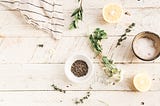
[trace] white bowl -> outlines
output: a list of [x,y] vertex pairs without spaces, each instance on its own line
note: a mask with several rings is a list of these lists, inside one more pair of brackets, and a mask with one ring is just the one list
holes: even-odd
[[[88,81],[90,79],[94,72],[93,69],[93,65],[91,61],[88,57],[83,54],[75,54],[72,56],[66,61],[65,66],[65,74],[69,80],[75,83],[80,83]],[[83,60],[88,66],[88,72],[85,76],[79,77],[75,76],[71,71],[71,68],[72,64],[77,60]]]

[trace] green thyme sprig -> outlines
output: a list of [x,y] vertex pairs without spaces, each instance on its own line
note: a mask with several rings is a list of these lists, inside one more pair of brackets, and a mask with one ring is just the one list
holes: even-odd
[[72,18],[73,16],[73,21],[71,23],[69,27],[70,31],[72,29],[74,29],[78,28],[78,22],[81,21],[82,21],[83,17],[83,11],[82,4],[82,0],[78,0],[79,4],[79,8],[75,9],[71,16]]
[[81,99],[77,99],[75,100],[75,104],[80,104],[84,103],[84,101],[88,99],[90,96],[90,91],[88,91],[86,95],[87,96],[82,97]]
[[113,62],[113,61],[108,59],[107,56],[103,56],[102,53],[103,47],[102,49],[101,41],[102,39],[107,38],[107,33],[102,30],[98,28],[96,28],[96,29],[89,37],[91,44],[95,52],[98,53],[100,61],[102,62],[103,66],[103,68],[105,72],[108,76],[110,78],[114,79],[115,82],[120,81],[121,77],[121,70],[120,70],[117,68],[116,67]]
[[61,89],[62,88],[58,88],[56,85],[52,84],[51,86],[55,89],[54,90],[64,93],[66,93],[66,91]]
[[131,33],[132,28],[135,27],[135,23],[132,23],[132,24],[128,26],[129,27],[125,29],[125,33],[122,35],[121,36],[118,40],[117,45],[116,43],[116,47],[120,46],[122,42],[123,41],[127,39],[127,35],[130,31]]
[[114,82],[115,81],[117,82],[121,80],[121,70],[118,69],[115,65],[112,60],[109,59],[105,56],[102,57],[102,62],[104,65],[104,69],[105,73],[109,76],[107,77],[114,78]]

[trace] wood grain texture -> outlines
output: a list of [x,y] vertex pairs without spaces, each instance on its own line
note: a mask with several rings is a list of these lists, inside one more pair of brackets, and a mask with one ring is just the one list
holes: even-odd
[[[29,63],[43,63],[47,64],[47,63],[51,64],[58,63],[65,63],[68,57],[75,53],[83,53],[90,57],[93,61],[94,62],[98,62],[98,60],[94,59],[95,55],[91,47],[88,37],[65,37],[60,40],[56,40],[49,38],[41,37],[43,38],[8,38],[2,37],[0,40],[0,63],[6,64],[9,63],[9,64],[14,63],[22,63],[20,64]],[[104,50],[103,54],[108,56],[108,57],[113,59],[116,63],[123,63],[121,64],[130,63],[148,63],[140,60],[134,56],[133,51],[132,53],[131,45],[133,37],[128,37],[128,39],[122,43],[122,45],[117,48],[115,48],[118,38],[119,37],[109,37],[109,38],[102,41],[102,45],[104,49]],[[160,58],[150,62],[149,63],[158,63],[160,62]],[[37,46],[39,45],[39,44],[44,46],[42,47]]]
[[[95,9],[99,8],[103,8],[103,6],[109,3],[113,3],[112,2],[120,4],[124,7],[122,8],[159,8],[160,6],[160,1],[158,0],[151,0],[153,1],[145,0],[131,0],[133,1],[125,0],[100,0],[102,1],[96,0],[85,0],[87,1],[83,1],[83,7],[87,9],[92,9],[97,8]],[[65,0],[63,1],[64,9],[65,10],[71,10],[76,8],[77,6],[77,1],[75,0],[70,0],[70,3],[69,2]],[[70,4],[71,3],[73,3],[72,7]]]
[[[52,105],[61,106],[67,105],[70,106],[78,106],[74,104],[74,99],[79,98],[80,98],[86,95],[86,91],[76,92],[74,91],[68,92],[65,94],[64,94],[57,92],[52,92],[54,91],[46,92],[43,91],[39,92],[0,92],[0,105],[5,106],[28,106],[54,106]],[[160,92],[149,92],[145,93],[127,92],[106,91],[103,91],[99,92],[91,92],[91,97],[82,104],[79,105],[82,106],[97,106],[95,105],[104,106],[117,106],[117,104],[120,106],[140,106],[144,103],[145,106],[159,106],[159,100]]]
[[[109,3],[113,3],[112,2],[121,4],[124,8],[159,8],[160,6],[160,1],[158,0],[154,0],[150,1],[146,0],[134,0],[130,1],[126,0],[100,0],[102,1],[96,0],[86,0],[88,1],[83,1],[83,7],[87,9],[100,8],[101,8],[105,5]],[[78,5],[76,0],[72,0],[68,1],[64,0],[55,0],[58,2],[62,2],[63,4],[63,5],[64,10],[72,10],[76,8],[77,6]],[[4,6],[0,6],[0,10],[7,10],[9,9]],[[72,3],[72,7],[71,5]]]
[[68,91],[84,91],[88,90],[91,85],[93,91],[107,91],[105,90],[114,91],[135,91],[135,89],[132,83],[133,77],[136,73],[144,72],[148,73],[151,78],[152,82],[152,86],[150,90],[153,91],[159,91],[160,89],[160,84],[159,86],[160,80],[160,75],[159,71],[160,65],[158,64],[117,64],[117,67],[121,69],[123,73],[123,81],[115,85],[109,84],[108,83],[107,77],[102,69],[98,64],[94,64],[94,75],[90,80],[83,84],[76,84],[69,81],[66,77],[64,73],[64,64],[18,64],[9,64],[11,65],[3,64],[5,65],[0,65],[0,79],[1,77],[0,84],[0,91],[24,91],[22,90],[28,91],[35,90],[42,90],[49,91],[47,90],[52,90],[54,89],[50,86],[53,84],[57,85],[59,87]]
[[[101,106],[140,106],[144,104],[146,106],[159,106],[160,90],[160,58],[150,62],[145,62],[136,58],[132,52],[131,47],[131,43],[134,36],[139,32],[147,30],[160,34],[160,21],[159,23],[160,15],[160,0],[87,0],[83,0],[84,14],[84,20],[79,23],[79,29],[70,31],[68,28],[72,18],[70,17],[71,13],[78,5],[77,0],[57,0],[63,3],[65,21],[64,26],[65,26],[64,37],[60,40],[54,41],[49,34],[34,28],[32,25],[28,25],[21,16],[19,12],[5,7],[5,6],[0,5],[0,73],[0,106],[65,106],[63,105],[71,106],[75,106],[74,101],[75,98],[79,98],[84,97],[90,86],[94,89],[91,90],[91,97],[81,106],[94,106],[98,105]],[[114,60],[118,68],[122,69],[123,75],[123,81],[115,85],[107,85],[107,78],[100,66],[97,59],[94,59],[95,55],[90,46],[88,36],[97,27],[104,29],[108,35],[108,39],[103,40],[102,43],[104,50],[103,54]],[[68,57],[74,53],[84,53],[93,60],[95,73],[91,80],[83,84],[74,84],[67,79],[64,73],[64,64]],[[110,2],[115,2],[120,3],[123,7],[125,12],[130,12],[130,16],[124,14],[119,23],[115,24],[111,24],[105,23],[101,15],[103,6]],[[143,93],[136,92],[132,82],[133,76],[139,72],[144,72],[148,73],[152,81],[152,85],[149,92]],[[115,49],[115,46],[118,39],[124,32],[125,28],[132,22],[136,23],[136,26],[129,35],[127,40],[123,42],[121,46]],[[54,84],[68,92],[65,94],[53,90],[51,85]]]
[[[79,23],[79,29],[73,30],[68,30],[70,24],[72,19],[70,16],[71,15],[71,11],[65,11],[64,17],[66,17],[64,24],[65,28],[64,29],[64,37],[73,36],[77,37],[78,36],[86,36],[93,32],[94,29],[98,27],[104,29],[107,33],[109,36],[113,36],[118,37],[123,34],[126,28],[133,22],[137,25],[136,26],[130,34],[132,36],[134,36],[140,32],[145,31],[150,31],[160,34],[159,27],[160,27],[160,23],[156,23],[159,21],[160,15],[160,9],[155,8],[139,9],[127,9],[124,11],[128,11],[131,15],[132,16],[124,15],[118,24],[109,24],[105,22],[104,21],[101,14],[102,13],[102,9],[96,9],[98,8],[94,9],[89,9],[84,11],[84,19],[83,21]],[[26,24],[24,20],[21,16],[19,12],[15,11],[0,11],[0,18],[1,16],[0,25],[0,33],[2,36],[9,37],[50,37],[50,35],[42,31],[35,28],[31,25]],[[10,17],[10,19],[7,19],[7,17]]]

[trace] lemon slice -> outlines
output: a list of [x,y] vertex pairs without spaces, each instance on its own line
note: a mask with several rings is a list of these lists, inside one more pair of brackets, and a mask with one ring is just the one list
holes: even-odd
[[141,74],[138,74],[134,77],[133,82],[136,89],[141,92],[145,92],[149,90],[151,86],[151,80],[148,75],[144,73],[139,73]]
[[104,5],[103,12],[103,17],[106,22],[111,23],[117,23],[121,17],[123,12],[123,10],[121,6],[117,4],[109,4],[105,6]]

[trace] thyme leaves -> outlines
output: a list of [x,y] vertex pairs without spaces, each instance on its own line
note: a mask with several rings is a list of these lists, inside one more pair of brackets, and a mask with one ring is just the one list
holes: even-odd
[[116,46],[116,47],[120,46],[123,41],[127,39],[127,34],[132,31],[132,28],[135,27],[135,23],[131,23],[128,27],[128,28],[125,29],[125,33],[121,35],[121,36],[118,40]]
[[54,90],[64,93],[66,93],[66,91],[58,87],[54,84],[50,85],[54,88]]
[[89,37],[91,43],[93,48],[98,54],[102,52],[102,47],[100,43],[102,39],[107,38],[107,33],[103,31],[105,30],[103,30],[99,29],[101,28],[96,28],[96,29]]
[[75,104],[80,104],[85,103],[83,102],[89,98],[91,94],[90,95],[90,91],[88,91],[86,95],[87,96],[81,97],[83,98],[77,99],[75,100]]
[[78,0],[79,4],[79,7],[73,11],[73,12],[71,16],[72,18],[73,16],[73,19],[69,27],[70,31],[71,29],[75,29],[78,28],[78,22],[83,20],[83,11],[82,4],[82,0]]

